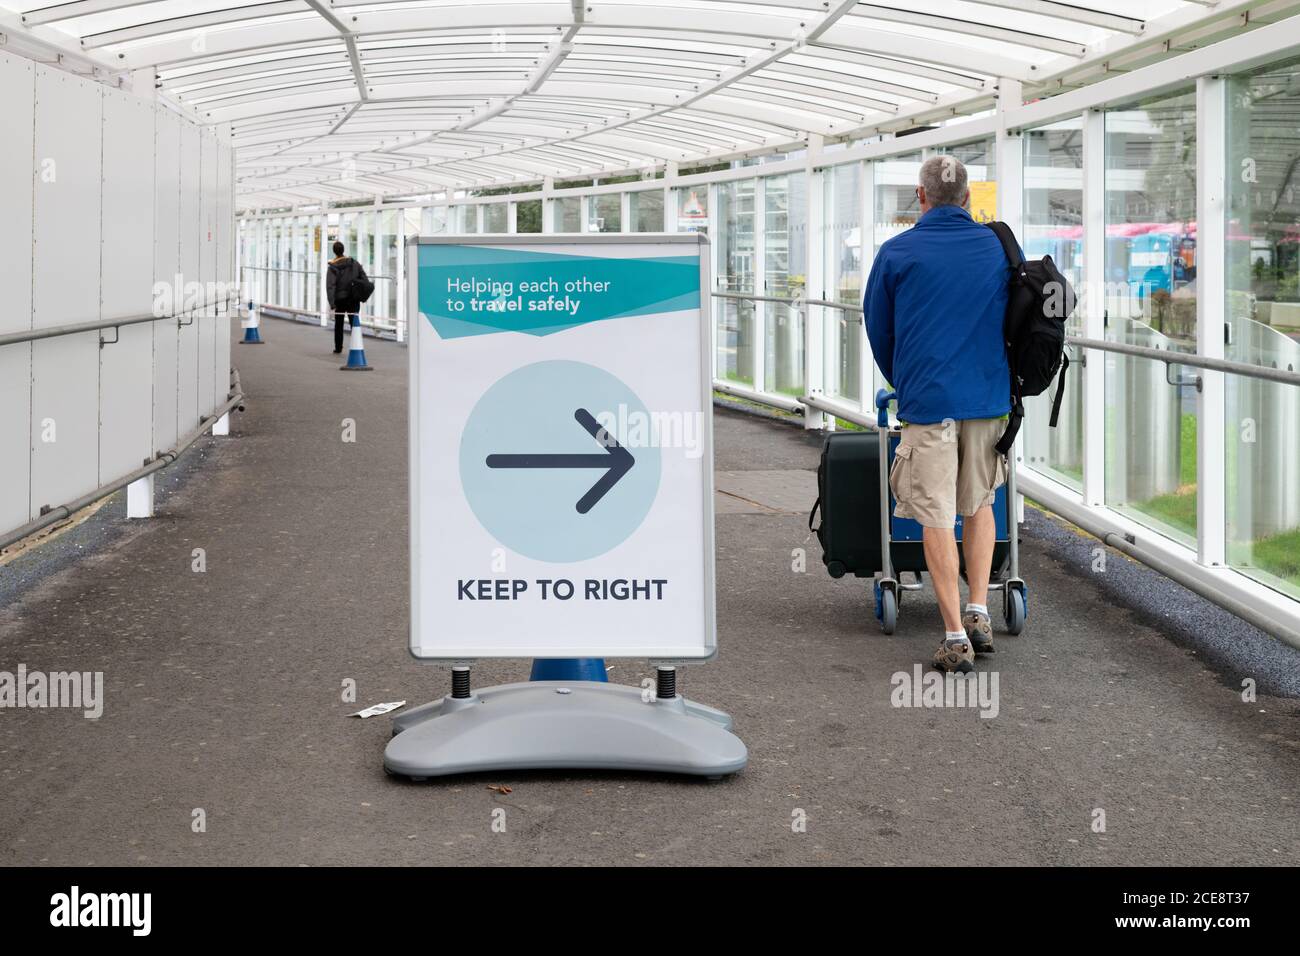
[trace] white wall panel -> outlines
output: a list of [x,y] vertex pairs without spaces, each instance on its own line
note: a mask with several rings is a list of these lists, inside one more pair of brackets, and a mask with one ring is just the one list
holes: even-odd
[[[233,151],[228,145],[222,144],[218,147],[217,171],[216,262],[217,280],[222,283],[234,282]],[[231,304],[227,305],[214,321],[214,405],[223,403],[229,390],[231,355]]]
[[[200,281],[200,246],[197,240],[201,214],[200,187],[201,160],[200,133],[196,127],[184,123],[181,128],[180,147],[180,215],[181,239],[179,255],[180,271],[186,284]],[[185,436],[199,424],[198,375],[199,318],[186,317],[188,324],[180,328],[178,354],[177,426],[179,435]]]
[[[0,53],[0,129],[5,130],[5,142],[0,151],[0,275],[0,287],[7,290],[5,308],[0,309],[0,333],[21,331],[31,328],[32,208],[34,179],[33,126],[35,66],[30,62]],[[30,521],[30,387],[31,345],[18,344],[0,348],[0,528],[11,528]]]
[[[103,176],[101,262],[102,319],[153,313],[154,256],[153,235],[154,171],[152,157],[155,104],[119,91],[106,90],[103,102]],[[100,348],[100,387],[99,482],[103,484],[139,467],[152,453],[153,355],[153,326],[137,325],[119,329],[116,343]],[[115,335],[109,330],[102,337],[111,341]]]
[[[180,270],[180,147],[182,120],[168,111],[159,108],[156,115],[154,157],[155,194],[154,199],[154,272],[157,281],[174,283]],[[158,453],[174,447],[177,440],[178,347],[179,337],[175,321],[153,322],[155,372],[154,377],[153,450]]]
[[[95,320],[100,313],[100,226],[102,85],[59,70],[36,66],[33,324],[38,328]],[[33,509],[62,503],[94,490],[98,477],[98,333],[89,333],[33,343],[32,378],[32,466],[30,499]]]
[[[217,138],[209,131],[204,131],[200,138],[200,200],[201,206],[198,237],[201,281],[205,290],[205,299],[209,301],[215,293],[217,232]],[[198,323],[198,346],[197,401],[199,415],[207,416],[214,407],[215,356],[215,307],[204,308]]]

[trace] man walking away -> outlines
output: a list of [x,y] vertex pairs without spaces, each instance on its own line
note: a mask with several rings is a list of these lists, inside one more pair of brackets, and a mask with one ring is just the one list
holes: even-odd
[[[975,222],[965,208],[970,198],[966,168],[951,156],[935,156],[922,163],[916,193],[922,214],[914,227],[884,243],[874,260],[864,297],[865,323],[877,366],[898,395],[898,417],[904,428],[889,477],[897,516],[916,519],[923,527],[924,555],[939,602],[946,633],[933,660],[938,668],[966,673],[974,669],[974,654],[993,652],[987,597],[996,530],[992,507],[996,490],[1006,480],[1007,461],[994,447],[1004,429],[1011,404],[1009,370],[1002,332],[1008,296],[1009,265],[994,231]],[[959,582],[960,562],[954,532],[956,514],[964,516],[963,545],[970,598],[962,614]]]
[[345,248],[342,242],[334,241],[332,248],[335,258],[328,263],[326,287],[328,305],[334,316],[334,354],[342,353],[343,346],[345,317],[349,318],[352,326],[359,324],[360,301],[353,290],[353,281],[367,277],[364,269],[356,260],[344,255]]

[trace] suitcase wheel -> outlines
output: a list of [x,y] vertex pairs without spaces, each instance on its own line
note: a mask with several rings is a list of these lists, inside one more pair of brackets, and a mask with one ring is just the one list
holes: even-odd
[[1027,616],[1027,596],[1024,591],[1019,588],[1008,588],[1004,597],[1004,620],[1007,633],[1011,635],[1019,635],[1023,630]]
[[846,566],[841,562],[836,560],[832,560],[827,563],[827,570],[832,578],[840,578],[844,576],[846,572]]
[[882,589],[878,582],[874,585],[875,601],[875,612],[883,632],[888,635],[894,633],[897,620],[897,600],[894,590]]

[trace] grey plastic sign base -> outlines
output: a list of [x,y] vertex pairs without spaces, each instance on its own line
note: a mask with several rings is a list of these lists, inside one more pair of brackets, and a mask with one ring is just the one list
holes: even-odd
[[662,772],[717,777],[738,772],[747,765],[747,746],[730,731],[731,718],[723,712],[678,696],[670,700],[644,699],[641,688],[595,682],[538,681],[487,687],[463,699],[444,697],[393,718],[393,738],[385,749],[384,766],[387,773],[416,779],[495,770],[586,769]]

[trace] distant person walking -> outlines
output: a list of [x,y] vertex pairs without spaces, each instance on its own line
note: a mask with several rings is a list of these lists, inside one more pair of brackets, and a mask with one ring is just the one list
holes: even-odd
[[[970,194],[966,168],[951,156],[935,156],[922,163],[916,193],[922,215],[914,227],[884,242],[874,261],[864,296],[865,321],[876,364],[898,395],[898,419],[904,425],[890,475],[897,517],[916,519],[922,526],[925,561],[936,591],[946,633],[934,658],[937,667],[964,673],[973,670],[975,654],[993,651],[987,599],[996,530],[991,504],[1007,475],[1007,460],[995,450],[1011,407],[1010,375],[1002,329],[1008,301],[1009,264],[995,232],[975,222],[966,208]],[[964,516],[963,548],[970,601],[961,609],[959,586],[960,559],[953,531],[957,514]]]
[[345,248],[342,242],[334,241],[332,248],[335,258],[328,263],[326,287],[328,305],[334,316],[334,354],[340,354],[343,349],[345,316],[353,327],[359,323],[360,300],[354,288],[356,280],[368,278],[362,266],[355,259],[345,256]]

